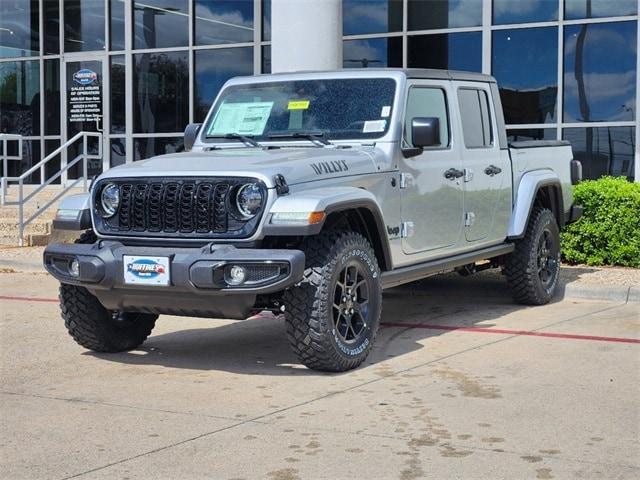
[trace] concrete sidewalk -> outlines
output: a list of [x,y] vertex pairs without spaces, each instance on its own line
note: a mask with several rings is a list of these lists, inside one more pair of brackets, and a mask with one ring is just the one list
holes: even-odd
[[372,355],[361,369],[338,375],[317,373],[301,367],[288,348],[281,319],[265,316],[242,322],[161,316],[151,337],[139,350],[115,355],[92,354],[77,346],[66,334],[55,299],[57,284],[45,274],[0,274],[0,356],[0,478],[243,479],[291,480],[300,479],[377,479],[460,478],[491,479],[640,478],[640,306],[631,302],[564,299],[539,308],[513,305],[500,278],[440,276],[385,292],[382,328]]

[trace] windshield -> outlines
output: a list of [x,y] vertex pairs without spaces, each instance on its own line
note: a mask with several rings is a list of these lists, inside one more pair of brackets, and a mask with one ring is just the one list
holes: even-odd
[[[329,140],[380,138],[388,129],[396,86],[395,80],[388,78],[354,78],[350,79],[320,79],[276,82],[230,86],[224,90],[204,128],[205,136],[209,141],[238,142],[237,134],[259,141],[323,138]],[[229,135],[236,134],[236,139]]]

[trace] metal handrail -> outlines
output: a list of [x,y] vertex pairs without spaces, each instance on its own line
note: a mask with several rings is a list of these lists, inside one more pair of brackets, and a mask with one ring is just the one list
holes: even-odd
[[[0,134],[0,140],[2,143],[2,153],[0,157],[2,161],[2,178],[8,177],[8,160],[21,160],[23,155],[23,144],[22,135],[16,134]],[[15,157],[8,154],[7,145],[9,141],[18,141],[18,153]],[[0,184],[0,204],[4,204],[4,201],[6,193],[6,184],[3,180]]]
[[[30,168],[18,177],[2,177],[2,205],[18,205],[19,235],[19,245],[24,246],[24,228],[34,220],[67,192],[82,181],[83,192],[87,192],[88,180],[88,159],[101,159],[103,155],[103,149],[102,134],[98,132],[81,132],[77,134]],[[46,203],[27,219],[24,219],[24,205],[32,198],[80,161],[82,161],[83,169],[82,176],[63,187],[60,193]],[[40,185],[25,197],[24,190],[24,181],[34,172],[39,169],[43,172],[45,165],[63,151],[76,142],[82,137],[82,152],[48,179],[43,178]],[[18,201],[7,202],[4,197],[8,182],[18,182]],[[98,154],[92,154],[88,152],[88,137],[94,137],[98,139]]]

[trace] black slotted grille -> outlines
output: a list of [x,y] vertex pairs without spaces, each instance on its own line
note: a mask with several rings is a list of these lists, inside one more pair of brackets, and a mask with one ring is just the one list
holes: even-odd
[[[247,237],[252,234],[259,221],[261,214],[249,220],[242,218],[230,206],[230,200],[239,186],[256,180],[243,178],[201,179],[168,178],[170,179],[125,179],[114,181],[120,187],[120,207],[113,217],[105,219],[100,214],[96,215],[96,226],[99,232],[106,235],[174,237],[184,238]],[[95,191],[99,194],[102,186],[98,186]],[[264,192],[266,202],[266,188]]]

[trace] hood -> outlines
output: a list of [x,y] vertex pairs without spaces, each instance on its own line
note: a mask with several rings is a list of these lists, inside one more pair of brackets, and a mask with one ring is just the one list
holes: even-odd
[[195,176],[247,176],[261,178],[269,187],[273,187],[273,177],[277,174],[282,174],[289,185],[304,182],[329,178],[371,173],[376,170],[372,152],[351,148],[306,148],[286,148],[265,150],[257,148],[231,148],[201,152],[188,152],[164,155],[115,167],[106,172],[99,178]]

